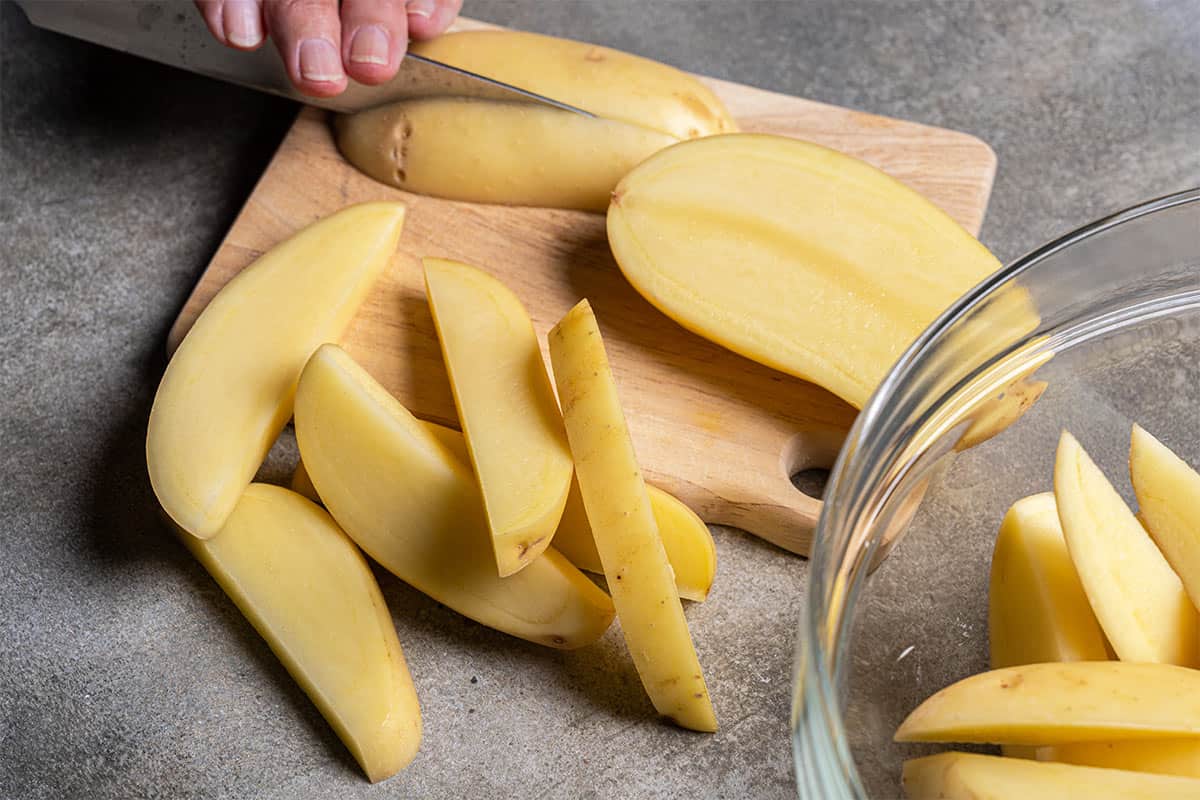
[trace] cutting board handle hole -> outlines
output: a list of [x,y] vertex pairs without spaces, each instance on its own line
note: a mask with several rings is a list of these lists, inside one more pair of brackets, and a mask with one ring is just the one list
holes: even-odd
[[829,468],[813,467],[791,474],[790,479],[793,485],[802,493],[817,500],[823,500],[825,490],[830,474]]
[[812,427],[798,432],[787,441],[781,454],[782,468],[794,487],[802,493],[817,500],[822,499],[831,469],[844,442],[847,431],[830,427]]

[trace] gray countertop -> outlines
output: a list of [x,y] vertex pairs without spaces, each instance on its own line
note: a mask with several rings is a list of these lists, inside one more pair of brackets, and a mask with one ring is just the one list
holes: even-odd
[[[618,636],[576,654],[545,651],[470,624],[387,576],[380,577],[421,696],[427,732],[422,752],[409,770],[381,786],[369,787],[334,735],[233,606],[160,524],[144,468],[144,430],[169,324],[291,121],[292,105],[31,29],[14,5],[0,3],[0,231],[0,626],[0,798],[261,797],[791,797],[794,792],[787,732],[793,633],[805,583],[805,562],[731,530],[716,531],[721,566],[712,598],[688,612],[723,727],[714,737],[681,732],[655,720]],[[965,130],[992,143],[1001,164],[982,239],[1005,261],[1089,220],[1144,199],[1200,184],[1200,8],[1194,0],[847,2],[627,2],[467,2],[469,15],[615,46],[700,72],[855,108]],[[278,476],[288,456],[280,451],[272,462]]]

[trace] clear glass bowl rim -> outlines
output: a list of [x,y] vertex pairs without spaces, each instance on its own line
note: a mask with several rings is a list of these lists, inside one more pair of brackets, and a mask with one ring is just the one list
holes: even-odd
[[[904,433],[889,428],[889,407],[927,355],[953,323],[988,301],[999,289],[1053,255],[1097,235],[1137,219],[1183,205],[1200,203],[1200,187],[1150,200],[1085,225],[1021,257],[980,283],[934,321],[898,360],[857,417],[831,473],[825,495],[825,503],[815,531],[808,578],[807,601],[801,615],[796,651],[792,720],[793,753],[799,796],[824,800],[868,800],[851,753],[844,726],[840,696],[843,676],[839,673],[849,645],[843,630],[868,571],[857,568],[847,582],[843,567],[852,557],[850,535],[839,535],[858,523],[865,511],[854,503],[903,448]],[[878,537],[873,535],[865,542],[859,542],[861,563],[869,562]]]

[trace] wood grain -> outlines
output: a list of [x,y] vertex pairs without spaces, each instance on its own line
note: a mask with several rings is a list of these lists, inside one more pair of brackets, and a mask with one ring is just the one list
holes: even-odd
[[[801,469],[830,466],[855,410],[824,390],[745,359],[682,329],[647,303],[624,281],[607,248],[603,216],[571,211],[474,205],[412,195],[377,183],[355,171],[336,151],[325,113],[309,108],[301,112],[179,315],[167,342],[172,351],[212,296],[255,257],[304,226],[347,204],[376,199],[401,199],[409,206],[408,218],[395,266],[377,285],[343,339],[347,350],[419,417],[457,426],[455,410],[424,292],[419,258],[428,255],[457,259],[484,268],[504,280],[527,305],[541,339],[577,300],[588,297],[600,321],[637,451],[648,479],[685,501],[708,522],[740,527],[793,552],[807,554],[821,503],[795,490],[788,476]],[[744,130],[789,135],[820,143],[866,160],[926,195],[974,234],[982,223],[995,168],[995,156],[985,143],[967,134],[873,115],[707,78]]]

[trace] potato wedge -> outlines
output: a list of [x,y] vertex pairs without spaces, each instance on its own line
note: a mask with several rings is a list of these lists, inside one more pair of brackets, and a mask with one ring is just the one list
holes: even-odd
[[[1002,522],[993,553],[989,590],[989,643],[991,667],[996,668],[1046,662],[1107,660],[1108,655],[1103,634],[1091,608],[1065,543],[1053,493],[1044,493],[1020,499],[1010,507]],[[1036,748],[1005,744],[1001,750],[1006,757],[1036,758]]]
[[1107,742],[1089,742],[1058,745],[1035,748],[1037,760],[1123,770],[1200,778],[1200,738],[1194,739],[1159,739]]
[[530,641],[564,649],[578,648],[599,639],[611,622],[614,610],[610,598],[552,547],[511,578],[498,578],[479,489],[470,470],[340,348],[327,344],[316,351],[304,368],[296,394],[295,427],[301,455],[311,480],[327,508],[351,538],[382,566],[430,597],[480,623]]
[[1190,602],[1179,579],[1127,505],[1075,439],[1064,431],[1058,446],[1054,477],[1055,497],[1069,552],[1100,625],[1121,660],[1194,666],[1200,656],[1197,609]]
[[1058,517],[1058,509],[1052,492],[1019,499],[1006,513],[997,538],[992,562],[989,591],[989,638],[991,666],[996,668],[1046,662],[1091,661],[1107,660],[1104,638],[1068,551]]
[[603,213],[619,180],[640,161],[678,140],[660,132],[614,120],[593,119],[547,107],[471,99],[442,97],[403,101],[335,119],[337,146],[351,164],[374,179],[410,192],[462,201],[586,210]]
[[1178,800],[1200,797],[1200,781],[1181,777],[1146,774],[1121,770],[1047,763],[962,752],[948,752],[904,762],[902,785],[908,800]]
[[[422,426],[463,465],[469,467],[470,463],[470,457],[462,433],[454,429],[431,422],[420,420]],[[295,492],[320,505],[324,505],[314,487],[302,460],[299,460],[295,468],[290,483],[290,488]]]
[[[822,386],[860,408],[896,359],[937,315],[1001,265],[992,254],[942,211],[920,195],[871,166],[841,153],[791,138],[758,134],[733,134],[682,142],[652,156],[624,177],[613,194],[607,218],[608,242],[624,275],[642,296],[685,328],[752,359]],[[1018,308],[1014,325],[1026,315],[1031,329],[1037,317]]]
[[[648,494],[681,598],[701,602],[705,600],[715,576],[716,564],[716,549],[709,529],[691,509],[668,493],[652,485],[647,485]],[[554,548],[580,569],[588,572],[604,574],[576,481],[572,480],[563,514],[552,543]],[[463,434],[456,430],[428,421],[420,421],[428,432],[464,465],[469,467],[470,459]],[[292,490],[320,503],[301,460],[297,465],[291,481]]]
[[584,300],[574,307],[549,333],[550,355],[583,502],[625,639],[643,684],[656,709],[682,727],[700,731],[716,731],[717,722],[624,417],[601,336],[589,304]]
[[344,742],[373,783],[391,776],[412,762],[420,744],[422,728],[417,696],[388,610],[372,572],[359,551],[328,514],[308,500],[284,488],[255,483],[247,487],[219,534],[205,541],[182,532],[180,538],[245,615]]
[[404,221],[404,206],[394,201],[354,205],[311,225],[268,251],[223,287],[202,312],[171,359],[157,391],[149,420],[146,448],[149,477],[160,504],[173,521],[194,536],[209,538],[221,528],[291,414],[296,383],[307,358],[321,343],[339,338],[373,283],[392,260]]
[[1035,664],[1004,668],[973,675],[935,693],[910,714],[896,732],[896,742],[956,742],[1031,745],[1200,736],[1200,671],[1168,664],[1094,661],[1084,662]]
[[1129,463],[1132,483],[1139,506],[1139,518],[1171,567],[1179,577],[1194,606],[1200,609],[1200,474],[1140,426],[1134,425],[1132,431]]
[[463,31],[412,44],[412,52],[536,92],[583,109],[598,116],[647,128],[680,140],[736,131],[736,124],[715,94],[695,77],[667,65],[624,52],[592,44],[520,31]]
[[299,460],[295,468],[290,483],[290,489],[294,492],[319,505],[324,505],[315,489],[309,476],[302,460]]
[[[706,524],[688,507],[675,497],[657,487],[647,484],[648,497],[668,560],[671,565],[680,598],[698,602],[706,599],[716,573],[716,550],[712,535]],[[554,537],[554,546],[576,566],[588,572],[603,574],[604,570],[587,517],[577,483],[573,481],[559,526]]]
[[427,295],[475,475],[479,481],[499,575],[505,577],[521,570],[546,549],[557,529],[572,480],[573,465],[561,416],[531,320],[521,302],[505,285],[482,270],[451,260],[428,258],[423,260]]

